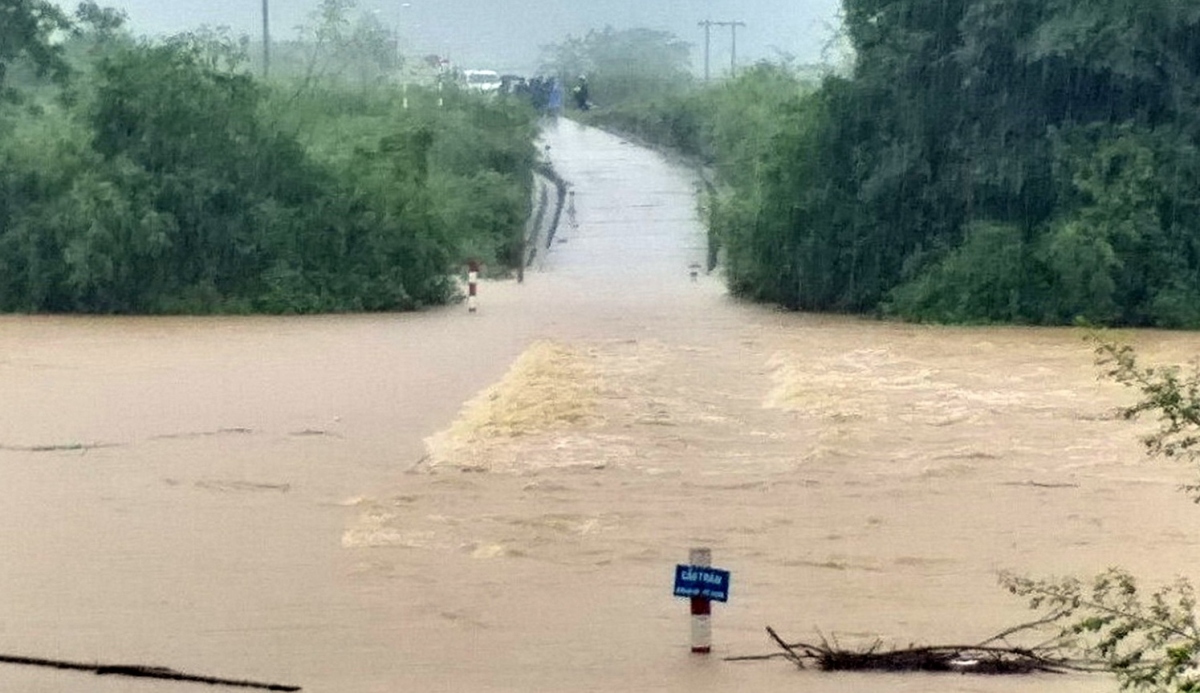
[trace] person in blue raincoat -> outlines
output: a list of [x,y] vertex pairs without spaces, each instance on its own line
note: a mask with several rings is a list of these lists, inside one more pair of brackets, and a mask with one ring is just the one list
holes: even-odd
[[562,112],[563,107],[564,95],[562,86],[557,78],[552,78],[551,81],[547,106],[547,110],[551,115],[556,116]]

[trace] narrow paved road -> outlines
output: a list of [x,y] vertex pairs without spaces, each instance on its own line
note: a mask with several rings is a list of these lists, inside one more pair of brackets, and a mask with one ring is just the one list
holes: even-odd
[[561,175],[570,182],[575,193],[578,229],[565,224],[555,249],[549,257],[555,288],[576,283],[594,297],[625,303],[639,303],[638,298],[683,300],[695,294],[688,275],[689,264],[703,262],[705,256],[704,235],[698,216],[697,182],[686,169],[666,166],[659,155],[602,131],[583,128],[568,119],[546,130],[545,140],[551,160]]

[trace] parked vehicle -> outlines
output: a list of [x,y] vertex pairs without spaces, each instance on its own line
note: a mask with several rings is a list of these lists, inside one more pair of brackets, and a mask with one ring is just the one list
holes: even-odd
[[493,70],[465,70],[463,73],[467,89],[485,93],[494,93],[499,91],[501,87],[502,81],[499,73]]

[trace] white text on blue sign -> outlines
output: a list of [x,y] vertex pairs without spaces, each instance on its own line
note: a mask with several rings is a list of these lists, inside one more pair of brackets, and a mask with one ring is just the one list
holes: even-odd
[[705,566],[677,565],[675,573],[674,596],[681,597],[706,599],[723,602],[727,602],[730,582],[730,572]]

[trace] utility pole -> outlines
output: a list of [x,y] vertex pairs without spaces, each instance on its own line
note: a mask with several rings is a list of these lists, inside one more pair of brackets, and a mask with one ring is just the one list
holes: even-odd
[[737,44],[736,33],[739,26],[745,26],[745,23],[740,21],[727,22],[731,29],[731,71],[730,75],[732,79],[736,74],[737,56]]
[[732,41],[731,52],[731,77],[736,73],[736,31],[739,26],[743,27],[746,26],[745,22],[739,21],[723,21],[703,20],[698,25],[704,27],[705,31],[704,68],[704,78],[707,83],[710,78],[710,58],[711,26],[729,26],[731,29],[731,37]]
[[269,75],[270,52],[269,13],[269,0],[262,0],[262,22],[263,44],[263,77],[265,78]]

